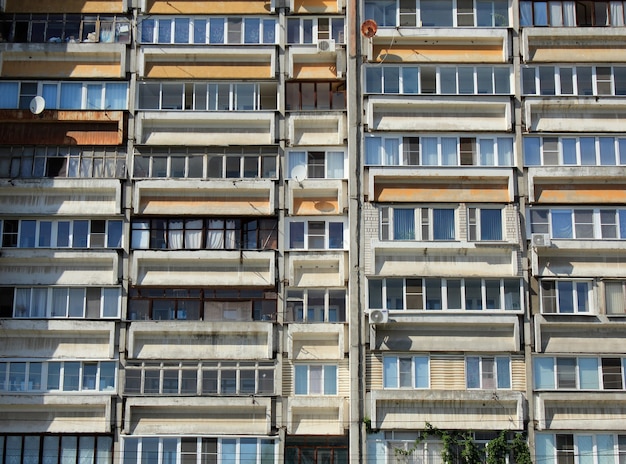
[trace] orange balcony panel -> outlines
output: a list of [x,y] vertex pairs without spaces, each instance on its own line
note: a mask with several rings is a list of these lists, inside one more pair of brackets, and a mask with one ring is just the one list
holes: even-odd
[[247,1],[237,0],[213,1],[183,0],[147,0],[147,13],[152,14],[266,14],[270,13],[270,0],[251,0]]
[[6,5],[5,12],[10,13],[124,13],[124,0],[65,0],[61,1],[55,0],[6,0]]
[[33,115],[27,110],[0,110],[0,139],[3,144],[38,144],[45,145],[49,144],[68,145],[118,145],[123,143],[126,137],[124,112],[119,111],[101,112],[85,111],[45,111],[39,115]]
[[387,63],[400,62],[418,62],[422,63],[443,62],[485,62],[502,63],[502,44],[448,44],[415,43],[413,44],[394,44],[390,47],[388,44],[374,45],[373,50],[373,60],[379,62],[383,61]]
[[182,79],[199,78],[222,79],[236,79],[249,78],[264,79],[273,78],[272,69],[270,63],[249,63],[245,64],[218,62],[210,63],[150,62],[145,65],[145,77],[152,78],[165,78]]
[[373,201],[384,202],[462,202],[466,201],[479,202],[508,202],[510,197],[507,182],[485,183],[481,184],[475,183],[425,183],[418,185],[412,183],[399,181],[395,183],[376,183]]
[[2,77],[11,78],[30,78],[35,77],[58,78],[119,78],[121,74],[121,62],[105,63],[83,62],[69,61],[65,62],[59,61],[11,61],[5,60],[2,69]]
[[555,185],[535,185],[535,199],[537,203],[588,204],[622,204],[626,203],[626,189],[624,185],[607,185],[575,184]]
[[294,198],[292,214],[303,215],[336,214],[340,212],[338,199],[336,198]]
[[295,0],[294,5],[295,13],[313,13],[317,14],[322,13],[335,13],[339,12],[337,0]]
[[320,63],[294,63],[293,68],[293,77],[296,79],[337,79],[337,70],[336,61]]

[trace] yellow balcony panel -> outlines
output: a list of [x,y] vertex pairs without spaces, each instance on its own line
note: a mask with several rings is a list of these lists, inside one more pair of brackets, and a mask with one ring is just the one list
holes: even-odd
[[112,411],[111,397],[94,395],[32,395],[19,397],[4,395],[0,399],[0,433],[31,433],[35,431],[45,431],[49,433],[76,433],[77,429],[84,433],[112,433]]
[[523,123],[528,131],[537,132],[579,132],[583,127],[585,132],[623,132],[624,124],[626,120],[626,102],[618,97],[526,97],[523,106]]
[[306,62],[295,62],[293,65],[293,78],[298,79],[333,79],[337,78],[337,71],[336,60],[331,60],[333,61],[312,63]]
[[299,182],[292,178],[289,182],[288,202],[289,200],[289,211],[291,215],[317,215],[342,214],[347,207],[347,182],[337,179],[318,180],[314,179],[305,179]]
[[449,131],[453,132],[468,131],[510,131],[512,127],[512,106],[510,97],[493,96],[478,98],[474,96],[431,96],[397,97],[385,95],[385,96],[368,96],[366,104],[366,122],[370,131]]
[[226,14],[270,14],[270,0],[233,0],[215,1],[183,0],[142,0],[142,8],[146,13],[153,14],[213,14],[217,15]]
[[6,6],[4,11],[8,13],[124,13],[128,8],[128,0],[65,0],[61,1],[55,0],[6,0]]
[[293,12],[297,14],[303,14],[310,13],[314,14],[331,13],[337,13],[341,11],[341,7],[338,0],[292,0],[293,7]]
[[570,184],[539,184],[534,186],[535,201],[539,203],[584,204],[622,204],[626,203],[626,185],[609,185],[568,183]]
[[134,208],[137,213],[144,214],[239,215],[269,215],[274,213],[274,185],[272,181],[256,179],[254,180],[220,181],[192,181],[176,182],[157,180],[139,181],[135,183]]
[[378,32],[374,38],[368,40],[367,47],[368,61],[373,62],[398,63],[447,63],[451,62],[460,63],[507,63],[509,58],[509,44],[508,31],[504,29],[466,28],[452,28],[443,30],[430,28],[379,28]]
[[8,249],[4,248],[0,260],[0,279],[4,284],[25,285],[74,285],[78,283],[85,285],[114,285],[118,283],[118,254],[116,250],[81,251],[83,250],[61,251],[46,249]]
[[139,53],[139,73],[141,77],[165,79],[275,79],[275,61],[276,52],[275,47],[271,46],[230,47],[226,46],[194,47],[167,47],[160,46],[143,46]]
[[246,397],[184,398],[127,398],[125,405],[125,417],[124,432],[138,434],[240,434],[269,434],[271,430],[271,398]]
[[116,330],[114,321],[91,321],[85,320],[78,321],[54,319],[49,320],[15,319],[3,320],[3,342],[0,348],[0,358],[41,358],[98,359],[113,359],[115,355],[115,336]]
[[7,215],[52,215],[77,216],[84,215],[87,208],[91,217],[118,215],[121,211],[121,185],[119,180],[103,179],[53,179],[17,180],[9,181],[0,181],[0,213]]
[[397,178],[375,179],[372,201],[383,202],[404,202],[408,203],[421,202],[509,202],[512,194],[508,179],[495,179],[489,182],[479,179],[463,179],[444,181],[436,181],[426,182],[422,179],[418,180],[396,177]]
[[[142,322],[132,322],[128,331],[128,357],[139,359],[161,359],[165,356],[169,359],[207,359],[237,360],[266,359],[271,359],[274,348],[273,324],[269,322],[212,322],[190,321],[158,321]],[[167,346],[167,352],[163,351],[163,346]]]
[[202,285],[249,286],[268,287],[274,285],[275,273],[275,251],[233,251],[211,250],[201,251],[179,250],[164,251],[144,250],[137,250],[132,253],[131,270],[131,280],[138,285],[164,286],[171,285],[204,286]]
[[494,391],[447,391],[433,392],[429,390],[423,391],[391,390],[378,390],[370,393],[367,403],[371,405],[372,426],[378,429],[403,430],[413,430],[417,428],[423,428],[425,423],[430,423],[437,427],[449,427],[451,422],[460,429],[481,430],[524,430],[524,400],[521,392],[499,391],[495,395]]
[[622,431],[626,415],[626,395],[622,393],[616,393],[607,391],[599,392],[579,392],[543,392],[535,394],[535,414],[537,430],[575,430],[580,428],[581,423],[584,424],[585,430],[610,431]]
[[580,63],[619,62],[626,61],[626,41],[622,28],[588,27],[550,27],[546,28],[538,27],[531,27],[522,29],[522,41],[520,46],[524,62],[569,62]]

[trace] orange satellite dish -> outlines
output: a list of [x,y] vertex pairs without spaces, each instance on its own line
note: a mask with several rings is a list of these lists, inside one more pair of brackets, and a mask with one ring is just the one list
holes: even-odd
[[363,22],[361,26],[361,32],[363,36],[367,38],[371,38],[375,36],[377,32],[378,27],[376,22],[372,19],[368,19]]

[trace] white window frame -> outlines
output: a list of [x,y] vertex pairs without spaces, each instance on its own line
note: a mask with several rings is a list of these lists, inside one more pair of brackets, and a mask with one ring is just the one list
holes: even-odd
[[[346,300],[347,296],[347,292],[345,288],[308,289],[293,288],[287,289],[286,311],[293,310],[294,314],[285,315],[285,320],[297,323],[342,323],[347,322],[346,316],[347,306]],[[323,307],[317,309],[315,317],[311,318],[311,309],[315,310],[310,303],[310,298],[313,293],[323,293]],[[331,305],[331,293],[339,293],[342,292],[344,297],[343,308],[343,319],[339,317],[340,309]],[[330,312],[333,307],[337,313],[337,320],[330,320]],[[301,307],[302,313],[302,317],[294,313]],[[321,308],[321,321],[318,316]]]
[[[344,44],[346,35],[346,26],[344,17],[331,16],[327,17],[310,17],[292,17],[288,18],[286,27],[288,32],[290,29],[290,24],[294,24],[298,22],[298,26],[299,36],[297,41],[293,42],[288,42],[288,45],[307,45],[316,44],[323,40],[334,40],[339,44]],[[333,21],[339,21],[344,22],[343,30],[339,35],[339,40],[336,40],[333,36]],[[312,24],[312,42],[304,42],[305,28],[304,23],[310,21]],[[328,20],[328,33],[323,33],[320,29],[319,22],[321,19]]]
[[[295,251],[299,250],[308,251],[322,251],[347,250],[348,238],[349,231],[346,218],[341,217],[331,219],[317,218],[292,218],[287,221],[288,239],[288,249]],[[324,237],[323,235],[324,245],[322,248],[313,248],[309,247],[309,242],[312,237],[323,237],[320,235],[314,235],[309,233],[309,225],[312,223],[317,223],[322,221],[324,224]],[[332,248],[330,246],[330,224],[341,224],[343,229],[342,238],[342,247]],[[303,247],[293,247],[292,242],[294,238],[292,235],[293,234],[292,225],[297,224],[304,224],[303,243]]]
[[[310,148],[307,150],[292,150],[288,152],[288,159],[289,163],[288,174],[288,179],[296,179],[296,169],[302,167],[306,170],[305,178],[314,179],[345,179],[347,171],[347,158],[345,150],[339,147],[335,149],[331,148],[319,148],[321,149]],[[311,166],[309,162],[309,153],[319,153],[323,154],[324,162],[324,177],[309,177],[309,170]],[[341,176],[337,177],[332,175],[331,171],[330,158],[333,156],[342,157],[343,161],[341,168],[342,169]],[[298,176],[298,180],[303,180]]]
[[[395,355],[385,355],[383,358],[383,388],[391,390],[400,389],[430,389],[430,357],[427,355],[415,355],[411,356]],[[419,385],[416,381],[418,363],[422,363],[426,361],[426,368],[428,375],[425,385]],[[410,385],[406,383],[402,385],[403,372],[401,372],[402,362],[406,363],[408,360],[410,364],[410,372],[404,372],[405,377],[408,373],[410,377]],[[388,378],[388,369],[394,370],[395,378]]]
[[[534,70],[534,92],[526,92],[533,89],[522,89],[525,96],[549,96],[551,97],[564,95],[569,96],[591,96],[604,97],[620,95],[616,93],[615,82],[615,68],[619,66],[591,65],[587,66],[581,65],[575,66],[565,65],[567,66],[549,65],[538,65],[536,66],[525,66],[524,68],[527,75],[531,76]],[[580,92],[578,74],[577,70],[583,68],[591,68],[591,77],[592,95],[588,95]],[[541,88],[541,84],[540,67],[553,68],[553,72],[545,72],[555,80],[549,84],[553,84],[555,93],[542,93]],[[566,93],[562,93],[561,68],[573,69],[573,94]],[[599,80],[597,72],[598,68],[610,68],[609,80]],[[610,93],[601,93],[598,91],[599,83],[608,82],[610,86]],[[623,66],[618,67],[623,68]]]
[[[117,386],[118,364],[117,360],[76,360],[48,361],[13,359],[3,359],[0,364],[4,371],[4,378],[0,377],[0,391],[10,392],[31,393],[44,392],[75,393],[85,392],[97,394],[115,394],[117,390]],[[78,388],[75,390],[66,389],[65,380],[65,363],[79,363],[78,377]],[[25,364],[25,378],[23,384],[18,386],[20,388],[13,388],[11,378],[11,364]],[[97,364],[96,375],[94,389],[84,385],[84,372],[86,365]],[[102,376],[102,371],[106,364],[108,368],[114,365],[114,369],[112,377],[113,385],[112,387],[101,388]],[[49,384],[48,380],[49,374],[49,367],[52,365],[59,365],[59,388],[52,388]],[[35,388],[29,385],[35,380],[30,377],[31,365],[39,364],[41,368],[40,375],[40,388]]]
[[[116,319],[120,317],[120,307],[121,291],[119,287],[22,287],[18,286],[13,289],[14,294],[13,301],[13,318],[19,319],[42,318],[50,319],[77,318],[84,318],[88,317],[87,311],[89,302],[87,292],[94,289],[100,290],[100,300],[99,317],[103,319]],[[69,306],[65,307],[65,315],[53,316],[53,310],[54,300],[53,295],[55,289],[80,290],[83,292],[83,301],[82,316],[71,316],[68,314]],[[33,315],[33,310],[36,303],[33,299],[35,290],[45,292],[46,296],[46,307],[41,309],[39,312],[43,312],[43,316]],[[18,308],[18,303],[17,293],[21,291],[27,291],[29,294],[29,306],[26,310],[26,313],[22,314],[22,310]],[[115,301],[115,305],[116,311],[114,315],[104,315],[108,307],[105,303],[105,298],[112,298],[112,295],[106,296],[110,293],[116,292]],[[112,304],[110,300],[108,303]]]
[[[458,241],[459,221],[458,215],[459,205],[448,207],[431,206],[413,207],[405,207],[381,206],[379,210],[379,218],[380,240],[385,241]],[[414,218],[414,237],[409,239],[401,238],[395,238],[394,231],[394,217],[393,212],[396,210],[410,210],[414,211],[413,220]],[[454,217],[454,235],[451,239],[434,237],[434,210],[452,210]],[[385,236],[383,225],[388,225],[388,236]],[[385,222],[385,214],[387,214],[388,224]]]
[[[424,311],[465,312],[510,312],[514,314],[524,312],[524,301],[523,280],[513,278],[470,278],[466,279],[461,277],[455,278],[405,278],[399,277],[397,278],[369,279],[367,288],[368,298],[368,309],[380,309],[392,311]],[[480,280],[482,304],[483,309],[477,310],[466,308],[465,286],[466,280]],[[389,281],[395,281],[402,280],[402,308],[387,308],[387,290]],[[441,289],[441,308],[426,308],[428,304],[426,280],[438,281],[436,286]],[[487,303],[487,282],[499,281],[500,307],[495,309],[486,309]],[[461,308],[449,308],[447,291],[448,287],[448,281],[460,281],[460,292]],[[507,309],[506,284],[514,281],[518,282],[517,289],[521,307]],[[371,304],[371,293],[373,285],[380,285],[382,307],[376,307]],[[419,298],[421,302],[420,308],[407,309],[407,302],[409,298]],[[419,285],[420,291],[413,293],[408,293],[408,281],[420,281]],[[412,282],[410,286],[416,286],[417,282]]]
[[[581,207],[570,208],[552,207],[529,208],[531,221],[529,221],[530,228],[529,233],[549,233],[550,238],[554,240],[626,240],[626,230],[622,230],[620,216],[624,216],[624,223],[626,223],[626,209],[622,208],[602,207]],[[569,212],[572,233],[570,237],[555,237],[553,215],[556,212],[565,214]],[[577,236],[576,226],[592,225],[593,237]],[[592,223],[577,221],[576,213],[583,211],[592,211]],[[611,226],[615,226],[616,237],[603,237],[602,225]],[[547,218],[548,222],[532,222],[533,216],[533,212],[540,213],[540,212],[547,213]],[[614,223],[602,223],[602,213],[614,212]]]
[[[541,310],[542,314],[546,314],[557,315],[561,314],[568,315],[576,314],[581,315],[594,315],[598,313],[595,303],[595,287],[594,282],[590,279],[540,279],[540,294]],[[566,284],[572,284],[572,289],[571,298],[573,302],[573,312],[561,312],[560,301],[560,293],[566,291],[560,287]],[[586,293],[586,299],[587,311],[579,311],[579,295],[578,284],[585,284],[587,288]],[[546,302],[549,299],[554,301],[554,312],[550,312],[546,310]],[[552,285],[553,296],[545,293],[547,285]]]
[[[626,165],[626,138],[622,137],[585,135],[586,136],[552,136],[548,137],[532,136],[523,138],[524,165],[529,167],[538,166],[617,166]],[[591,164],[582,161],[582,152],[581,141],[584,139],[590,139],[594,138],[595,162]],[[558,164],[553,164],[545,161],[546,156],[545,141],[550,139],[557,139],[557,150]],[[612,140],[615,162],[606,164],[602,162],[602,147],[601,143],[603,139]],[[566,163],[564,157],[567,150],[564,145],[566,140],[574,144],[574,153],[569,152],[571,157],[573,155],[576,159],[576,163]],[[538,141],[538,153],[532,152],[533,147],[525,145],[531,141],[535,142]],[[533,162],[528,162],[528,157],[538,157],[539,163]]]
[[[294,394],[297,396],[337,396],[339,393],[339,367],[335,364],[329,364],[295,364],[293,372],[294,386]],[[312,383],[312,369],[319,370],[320,376],[319,380],[320,384],[320,392],[313,392]],[[334,389],[334,391],[326,391],[326,382],[328,379],[327,375],[335,375],[329,380],[333,383],[331,390]],[[298,392],[299,388],[304,386],[304,392]],[[301,375],[305,375],[307,379],[302,379]],[[305,386],[300,382],[305,382]]]
[[[505,233],[506,231],[504,227],[505,219],[504,208],[495,206],[494,207],[482,206],[471,206],[467,208],[467,240],[472,242],[495,241],[500,242],[505,240]],[[484,230],[482,213],[486,211],[498,211],[500,220],[500,239],[483,239],[483,228]]]
[[[512,390],[512,365],[510,356],[477,356],[466,356],[465,361],[465,368],[466,388],[469,390],[478,390],[482,389],[497,390]],[[470,363],[477,361],[478,369],[479,369],[477,378],[479,386],[469,386],[470,380]],[[508,378],[500,378],[498,370],[498,362],[505,362],[508,375]],[[485,368],[490,362],[493,369],[493,385],[487,384],[488,373]],[[504,382],[509,386],[499,386]]]

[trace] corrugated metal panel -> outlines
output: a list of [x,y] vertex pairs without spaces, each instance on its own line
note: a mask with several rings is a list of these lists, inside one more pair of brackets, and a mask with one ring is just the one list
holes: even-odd
[[349,363],[348,359],[343,359],[338,362],[338,395],[343,396],[349,396],[350,392],[350,380]]
[[284,359],[283,363],[282,374],[282,393],[283,397],[291,396],[294,394],[293,387],[293,363],[289,360]]
[[431,370],[431,389],[438,390],[463,390],[466,388],[465,381],[465,362],[462,356],[447,357],[431,356],[430,362]]
[[382,355],[379,354],[369,353],[366,360],[366,389],[369,391],[374,390],[378,390],[383,388],[383,368]]
[[525,391],[526,387],[526,368],[525,363],[523,358],[512,358],[511,363],[512,385],[513,390]]

